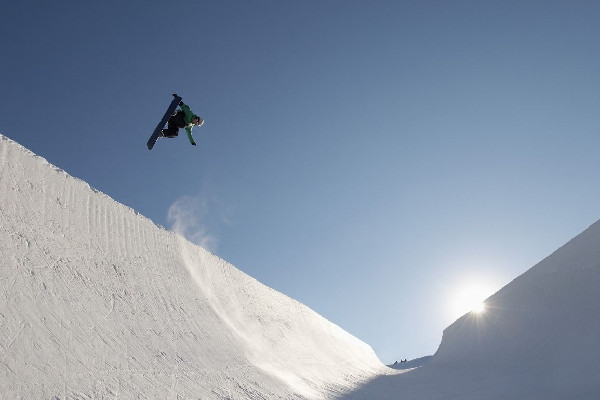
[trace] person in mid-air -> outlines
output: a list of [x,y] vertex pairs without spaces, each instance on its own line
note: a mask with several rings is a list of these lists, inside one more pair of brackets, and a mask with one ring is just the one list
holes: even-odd
[[176,112],[169,118],[167,128],[162,130],[162,136],[168,138],[173,138],[177,136],[180,128],[185,128],[189,140],[192,145],[197,146],[192,135],[192,130],[194,126],[202,126],[204,122],[202,118],[192,112],[192,110],[180,100],[179,104],[180,110]]

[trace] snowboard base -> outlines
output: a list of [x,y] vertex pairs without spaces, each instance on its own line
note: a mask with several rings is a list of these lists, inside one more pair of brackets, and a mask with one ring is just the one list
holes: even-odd
[[182,98],[176,94],[173,94],[174,98],[172,101],[163,117],[148,140],[147,145],[148,149],[151,150],[162,133],[162,130],[170,117],[174,112],[179,104],[182,100]]

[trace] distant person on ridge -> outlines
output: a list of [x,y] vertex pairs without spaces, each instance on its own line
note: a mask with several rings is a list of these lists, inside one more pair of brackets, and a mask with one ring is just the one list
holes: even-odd
[[168,121],[167,129],[162,129],[162,136],[168,138],[173,138],[177,136],[180,128],[185,128],[189,140],[192,145],[197,146],[192,135],[192,130],[194,126],[202,126],[204,122],[202,118],[192,112],[192,110],[180,100],[179,104],[180,110],[171,115]]

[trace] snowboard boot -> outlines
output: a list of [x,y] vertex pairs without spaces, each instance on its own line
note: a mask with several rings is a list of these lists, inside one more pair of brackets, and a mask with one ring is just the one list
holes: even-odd
[[168,130],[169,129],[163,129],[161,132],[161,136],[159,137],[173,138],[177,136],[178,136],[178,133],[176,131],[173,135],[173,132]]

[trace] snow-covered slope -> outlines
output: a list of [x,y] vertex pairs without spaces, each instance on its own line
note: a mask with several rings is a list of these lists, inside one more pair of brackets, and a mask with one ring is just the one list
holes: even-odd
[[217,399],[258,398],[262,399],[335,398],[384,369],[370,347],[296,301],[267,287],[220,259],[93,189],[0,134],[0,399],[87,398]]
[[525,399],[531,400],[600,399],[600,374],[597,370],[597,358],[600,354],[600,221],[489,298],[485,314],[464,316],[446,329],[438,352],[421,367],[400,374],[382,366],[370,347],[299,303],[263,285],[222,260],[98,192],[0,134],[0,399],[133,398],[169,399],[186,398],[217,399],[344,399],[476,400]]
[[467,314],[446,329],[440,346],[435,355],[422,367],[398,376],[382,376],[368,383],[344,399],[470,400],[521,400],[600,400],[600,373],[597,368],[600,355],[600,220],[545,259],[486,300],[487,311],[482,315]]
[[442,342],[434,358],[434,363],[444,368],[477,370],[479,375],[494,376],[494,382],[511,386],[506,392],[518,391],[529,398],[600,398],[600,373],[597,368],[600,351],[600,220],[538,264],[486,300],[487,312],[480,316],[467,314],[445,330]]

